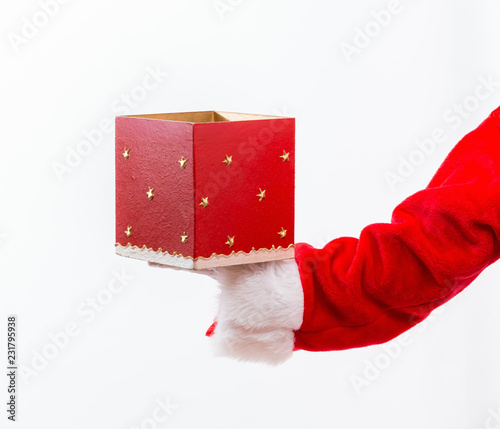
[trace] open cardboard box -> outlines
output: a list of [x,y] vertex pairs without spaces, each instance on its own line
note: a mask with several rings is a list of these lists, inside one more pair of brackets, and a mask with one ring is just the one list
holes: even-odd
[[294,257],[294,118],[213,111],[120,116],[116,118],[116,252],[120,255],[173,266],[196,269],[290,258]]

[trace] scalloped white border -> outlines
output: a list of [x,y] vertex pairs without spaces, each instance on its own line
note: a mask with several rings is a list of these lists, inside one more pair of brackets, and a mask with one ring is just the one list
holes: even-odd
[[116,254],[122,256],[160,264],[173,266],[188,269],[203,269],[226,266],[289,259],[293,259],[295,254],[295,249],[293,245],[287,248],[278,247],[280,248],[252,250],[248,253],[243,252],[233,253],[229,255],[214,255],[209,258],[201,258],[195,259],[178,255],[172,255],[166,252],[158,251],[144,247],[140,248],[130,245],[124,246],[115,243]]

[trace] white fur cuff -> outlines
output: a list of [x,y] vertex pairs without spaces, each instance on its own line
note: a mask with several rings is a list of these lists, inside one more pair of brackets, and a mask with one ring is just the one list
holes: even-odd
[[303,319],[304,299],[298,268],[294,259],[219,268],[215,269],[215,278],[219,281],[221,289],[220,306],[217,326],[212,337],[217,355],[228,356],[242,360],[261,361],[277,365],[292,356],[294,344],[294,331],[300,328]]

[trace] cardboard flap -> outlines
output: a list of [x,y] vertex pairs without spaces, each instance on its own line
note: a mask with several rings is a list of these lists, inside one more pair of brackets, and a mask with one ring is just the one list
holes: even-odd
[[127,115],[127,117],[161,120],[195,123],[224,122],[244,121],[253,120],[272,119],[283,118],[279,116],[238,113],[214,111],[201,111],[199,112],[188,112],[168,113],[156,114],[134,115]]

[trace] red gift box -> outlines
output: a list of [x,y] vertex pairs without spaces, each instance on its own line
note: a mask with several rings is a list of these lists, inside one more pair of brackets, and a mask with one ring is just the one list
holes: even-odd
[[294,145],[295,119],[283,117],[210,111],[121,116],[116,118],[116,253],[120,255],[179,267],[196,269],[290,258],[294,258]]

